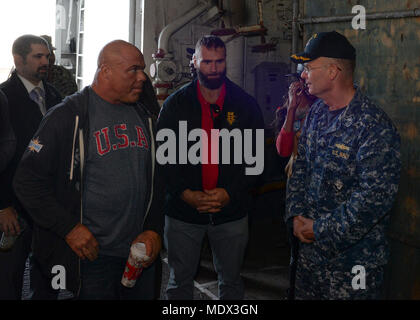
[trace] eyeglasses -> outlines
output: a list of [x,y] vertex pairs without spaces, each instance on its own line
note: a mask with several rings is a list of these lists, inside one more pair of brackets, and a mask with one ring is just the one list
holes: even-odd
[[[309,68],[308,66],[304,66],[303,68],[303,72],[305,72],[309,73],[313,70],[322,68],[327,67],[333,64],[329,64],[327,65],[316,67]],[[340,72],[341,71],[343,70],[338,66],[334,64]]]
[[304,66],[303,68],[303,72],[305,72],[309,73],[313,70],[323,68],[326,66],[315,67],[309,68],[308,66]]

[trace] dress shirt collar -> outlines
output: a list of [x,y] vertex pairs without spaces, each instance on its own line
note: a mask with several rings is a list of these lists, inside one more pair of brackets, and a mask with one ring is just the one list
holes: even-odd
[[36,86],[28,80],[26,79],[22,76],[17,73],[16,73],[19,78],[22,82],[28,92],[28,95],[35,87],[39,87],[45,91],[44,86],[42,81],[39,81],[39,82]]

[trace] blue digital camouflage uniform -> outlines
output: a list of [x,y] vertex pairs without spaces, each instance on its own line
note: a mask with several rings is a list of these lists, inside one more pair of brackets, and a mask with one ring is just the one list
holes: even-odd
[[[295,291],[296,299],[378,299],[383,278],[383,271],[388,259],[388,250],[385,231],[389,218],[389,213],[398,189],[400,173],[400,138],[396,129],[387,115],[356,88],[355,96],[347,108],[329,125],[327,119],[328,107],[320,99],[312,106],[299,140],[298,155],[291,178],[288,180],[285,221],[300,215],[314,220],[315,241],[310,244],[300,243]],[[366,289],[355,290],[352,286],[353,273],[352,268],[356,265],[364,266],[366,273]]]
[[71,71],[60,65],[52,65],[49,69],[49,75],[47,81],[55,87],[63,97],[68,96],[78,91],[78,88],[74,77],[71,72]]

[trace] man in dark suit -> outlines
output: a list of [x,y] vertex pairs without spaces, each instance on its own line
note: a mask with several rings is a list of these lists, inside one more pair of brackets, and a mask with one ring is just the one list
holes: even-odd
[[[0,172],[2,172],[7,166],[13,156],[15,151],[16,141],[12,126],[11,126],[8,106],[7,99],[3,92],[0,89]],[[2,222],[0,219],[0,224]],[[1,230],[1,224],[0,227]]]
[[[44,81],[48,68],[48,61],[50,53],[47,42],[43,38],[32,35],[23,35],[14,41],[12,51],[15,65],[15,69],[8,80],[0,84],[0,88],[7,97],[11,122],[16,138],[16,151],[10,163],[0,175],[0,228],[12,235],[21,233],[12,248],[7,252],[0,252],[0,299],[20,299],[22,294],[22,287],[25,262],[30,251],[32,234],[32,221],[17,199],[12,188],[12,181],[18,164],[25,150],[37,129],[43,117],[48,109],[61,102],[62,98],[56,89]],[[17,221],[18,215],[24,221],[23,225]]]

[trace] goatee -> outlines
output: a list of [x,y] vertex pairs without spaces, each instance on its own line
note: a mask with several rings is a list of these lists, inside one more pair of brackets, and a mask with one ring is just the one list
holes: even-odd
[[[48,69],[46,68],[39,68],[35,74],[35,77],[39,80],[43,80],[47,78],[48,74]],[[39,72],[42,71],[41,70],[46,72]]]

